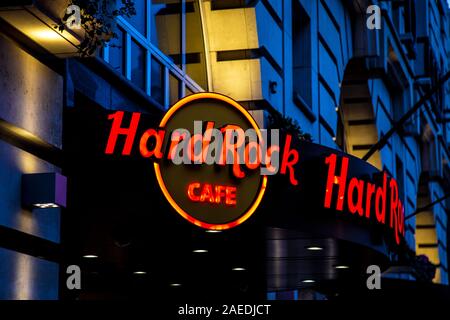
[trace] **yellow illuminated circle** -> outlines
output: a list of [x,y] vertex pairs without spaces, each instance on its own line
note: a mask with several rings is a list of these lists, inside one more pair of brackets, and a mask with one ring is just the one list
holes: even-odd
[[[237,219],[231,222],[223,224],[212,224],[201,221],[195,218],[178,205],[169,192],[163,180],[159,164],[155,162],[154,165],[155,172],[158,183],[164,195],[173,208],[184,218],[190,222],[200,227],[211,230],[223,230],[232,228],[241,224],[247,220],[255,211],[259,205],[264,195],[267,185],[267,176],[263,176],[262,182],[257,196],[255,200],[248,210],[241,216]],[[188,96],[182,99],[170,108],[163,118],[160,123],[160,127],[164,128],[171,116],[181,108],[193,101],[201,99],[213,99],[222,101],[235,108],[247,119],[260,138],[261,138],[261,132],[256,122],[246,109],[232,99],[220,94],[207,92],[209,93],[199,93]]]

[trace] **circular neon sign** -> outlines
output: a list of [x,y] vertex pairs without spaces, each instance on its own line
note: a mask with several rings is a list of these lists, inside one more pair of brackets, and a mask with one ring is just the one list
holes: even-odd
[[[178,214],[190,222],[202,228],[214,230],[223,230],[235,227],[247,220],[255,212],[263,197],[267,184],[267,176],[261,175],[260,170],[248,170],[249,166],[241,170],[238,165],[227,163],[223,165],[202,163],[187,163],[177,164],[169,160],[154,162],[154,169],[158,183],[165,197]],[[184,141],[180,134],[177,141],[174,132],[181,128],[194,134],[195,123],[202,123],[202,136],[197,140],[192,136],[191,144],[187,144],[189,150],[193,150],[195,143],[204,143],[208,129],[223,130],[230,127],[244,130],[253,129],[260,138],[261,133],[257,124],[247,110],[231,98],[215,93],[197,93],[184,98],[171,107],[160,122],[160,127],[168,133],[164,138],[163,149],[171,152]],[[223,146],[211,154],[215,156],[223,150]],[[234,152],[226,149],[222,156],[226,157],[228,151]],[[210,138],[208,148],[215,141]],[[226,137],[222,145],[226,145]]]

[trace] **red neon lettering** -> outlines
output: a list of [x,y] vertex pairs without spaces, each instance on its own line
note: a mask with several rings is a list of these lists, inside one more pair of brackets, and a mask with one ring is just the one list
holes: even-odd
[[[157,133],[157,131],[153,129],[149,129],[145,131],[140,140],[140,152],[143,157],[146,158],[152,157],[154,155],[157,159],[161,159],[163,156],[163,154],[161,150],[163,141],[164,140],[165,132],[164,130],[159,130]],[[152,150],[147,149],[147,145],[148,141],[151,137],[155,139],[156,143]]]
[[[261,149],[259,143],[256,141],[251,141],[246,145],[245,150],[245,162],[248,169],[252,170],[256,169],[260,166],[261,162]],[[253,148],[256,155],[255,159],[250,159],[250,155]]]
[[[400,234],[404,237],[405,233],[405,229],[404,212],[404,207],[401,201],[400,201],[399,205],[397,224],[398,222],[398,230]],[[398,242],[396,243],[399,243],[399,239]]]
[[200,201],[200,197],[195,194],[195,190],[196,190],[200,188],[200,183],[196,182],[195,182],[188,185],[188,195],[189,199],[195,202],[196,202]]
[[200,199],[201,202],[209,201],[210,203],[214,203],[215,201],[215,197],[213,196],[213,192],[211,184],[204,184],[201,192]]
[[187,146],[188,157],[193,163],[197,163],[199,164],[203,163],[203,151],[198,154],[194,153],[198,147],[196,149],[196,144],[201,143],[202,143],[203,138],[201,134],[194,134],[196,135],[192,135],[189,141],[188,148]]
[[110,133],[105,151],[106,154],[113,154],[117,140],[119,135],[126,135],[126,139],[124,147],[121,155],[130,155],[133,143],[136,133],[140,117],[140,113],[133,113],[129,128],[121,128],[124,112],[122,111],[118,111],[108,116],[108,119],[113,121]]
[[[299,158],[299,154],[297,150],[293,149],[289,150],[292,138],[291,135],[287,135],[285,144],[284,149],[283,156],[280,173],[282,174],[286,174],[286,169],[289,168],[289,178],[292,185],[298,185],[298,181],[296,179],[294,174],[295,172],[293,166],[294,165],[298,162]],[[290,161],[289,159],[292,155],[292,159]]]
[[403,206],[400,200],[398,202],[397,211],[396,209],[395,230],[394,228],[396,243],[399,244],[400,244],[400,239],[399,235],[402,234],[403,234],[403,223],[402,219],[403,215],[403,210],[404,212]]
[[375,185],[371,183],[367,183],[367,187],[366,204],[366,218],[370,218],[371,206],[371,200],[374,193],[375,193],[376,187]]
[[[245,178],[245,173],[241,170],[240,165],[240,160],[238,150],[245,142],[245,135],[243,130],[239,126],[233,125],[228,125],[221,129],[222,132],[225,132],[225,136],[223,150],[219,164],[224,165],[226,164],[227,160],[228,151],[230,151],[232,155],[233,169],[233,173],[235,177],[240,178]],[[235,137],[237,138],[235,143],[233,141]]]
[[208,183],[202,184],[198,182],[193,182],[188,185],[187,191],[188,197],[191,201],[196,202],[207,202],[212,203],[219,204],[223,203],[229,206],[236,206],[236,196],[237,188],[233,186],[217,185],[212,185]]
[[210,142],[211,144],[213,130],[215,130],[214,128],[215,122],[211,121],[208,121],[206,127],[204,134],[202,148],[202,152],[203,156],[202,163],[206,162],[207,155],[208,149],[210,146]]
[[397,213],[396,215],[398,204],[399,199],[398,194],[398,187],[397,183],[395,179],[391,179],[389,185],[391,190],[390,205],[390,227],[393,228],[396,223]]
[[222,197],[226,196],[225,189],[226,191],[226,187],[221,185],[216,185],[215,188],[215,202],[217,203],[221,203]]
[[279,153],[280,149],[280,147],[276,145],[273,145],[269,147],[266,154],[266,168],[269,173],[273,174],[277,173],[278,167],[279,166],[274,166],[272,163],[272,154],[275,152]]
[[399,234],[404,234],[404,209],[400,199],[399,198],[398,189],[398,185],[395,179],[391,179],[390,184],[391,193],[390,202],[390,227],[394,229],[395,239],[396,243],[400,245],[400,239]]
[[174,158],[174,155],[177,150],[176,148],[180,141],[184,140],[186,135],[185,133],[180,134],[178,131],[174,131],[171,136],[171,141],[168,154],[167,157],[170,161],[171,160]]
[[227,186],[226,189],[226,204],[231,206],[236,205],[236,187]]
[[[383,180],[381,186],[353,177],[349,181],[347,193],[345,192],[349,160],[347,157],[342,157],[340,176],[336,176],[337,154],[330,154],[325,160],[325,164],[328,165],[328,173],[326,185],[326,190],[324,203],[324,207],[330,209],[332,205],[334,185],[339,185],[338,196],[336,207],[336,211],[343,211],[343,206],[344,196],[347,196],[347,203],[348,211],[352,214],[358,213],[359,216],[369,219],[371,215],[372,206],[375,206],[375,215],[378,223],[386,224],[386,217],[387,205],[389,205],[390,215],[390,228],[393,229],[396,243],[400,244],[401,240],[400,236],[405,234],[404,215],[404,208],[399,196],[398,185],[394,178],[389,180],[390,198],[387,203],[387,198],[388,178],[386,172],[383,172]],[[371,204],[374,196],[375,205]],[[364,195],[366,198],[364,207]],[[364,189],[367,184],[367,190]]]
[[328,172],[327,182],[326,187],[326,192],[324,206],[326,208],[331,208],[331,203],[333,188],[334,183],[339,185],[338,195],[338,199],[336,207],[336,210],[342,211],[343,209],[345,188],[346,184],[348,167],[348,160],[347,156],[342,158],[341,171],[341,177],[336,176],[336,166],[337,158],[336,154],[332,154],[325,159],[325,163],[329,165]]
[[[360,180],[356,178],[352,178],[350,181],[348,189],[348,206],[351,213],[353,214],[357,212],[360,216],[364,216],[363,203],[363,202],[364,181]],[[358,193],[357,196],[358,199],[356,205],[354,202],[354,190],[356,189]]]
[[[377,221],[381,223],[385,224],[386,204],[386,196],[387,180],[387,176],[385,172],[383,174],[383,187],[377,187],[376,196],[376,203],[375,210]],[[380,198],[381,200],[381,210],[380,207]]]

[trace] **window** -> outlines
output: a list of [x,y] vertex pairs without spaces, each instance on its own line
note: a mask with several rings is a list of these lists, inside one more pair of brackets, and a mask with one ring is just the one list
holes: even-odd
[[398,3],[393,3],[393,22],[396,28],[398,33],[401,35],[405,33],[405,9],[403,5],[404,4]]
[[302,6],[296,0],[292,0],[292,60],[293,86],[294,96],[301,99],[310,109],[312,107],[311,102],[311,39],[310,20],[308,15]]
[[402,88],[397,86],[397,90],[391,92],[391,99],[392,113],[395,121],[397,121],[403,116],[405,112],[404,93]]
[[400,198],[402,202],[405,203],[406,197],[405,199],[404,179],[404,172],[403,163],[401,159],[397,156],[396,157],[396,178],[395,176],[398,186],[398,190],[399,200]]
[[109,52],[109,63],[113,69],[114,69],[118,72],[123,75],[124,73],[125,55],[124,57],[125,39],[125,33],[122,28],[118,28],[116,32],[117,38],[112,40],[108,46]]
[[134,59],[131,59],[131,81],[137,86],[142,89],[146,88],[145,87],[145,59],[146,53],[143,47],[141,46],[133,40],[131,46],[131,55]]
[[151,63],[151,96],[158,102],[162,105],[164,106],[164,68],[162,64],[156,59],[152,56]]
[[422,118],[422,123],[426,123],[422,130],[421,152],[422,166],[422,170],[430,173],[436,172],[437,168],[438,168],[437,163],[437,154],[435,138],[433,134],[432,130],[429,124]]

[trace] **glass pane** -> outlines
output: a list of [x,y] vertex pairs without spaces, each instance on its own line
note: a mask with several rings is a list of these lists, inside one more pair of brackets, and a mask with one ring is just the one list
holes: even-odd
[[207,89],[207,78],[205,58],[205,51],[201,20],[200,12],[199,8],[198,1],[188,0],[186,4],[186,73],[201,86],[205,89]]
[[180,85],[180,81],[171,73],[170,72],[169,78],[170,102],[169,100],[170,105],[172,105],[178,101],[180,96],[179,91]]
[[125,61],[124,55],[125,49],[124,51],[125,45],[125,32],[121,28],[117,28],[116,33],[118,37],[110,41],[109,46],[109,63],[113,69],[122,74],[124,74],[124,59]]
[[151,37],[151,42],[155,45],[172,60],[175,64],[180,65],[181,63],[181,1],[175,0],[151,0],[151,15],[150,19]]
[[129,17],[125,17],[126,20],[138,31],[143,35],[146,36],[146,7],[147,0],[134,0],[134,3],[136,11],[136,15]]
[[140,88],[144,90],[145,84],[145,57],[146,53],[145,49],[133,40],[132,39],[131,46],[131,81]]
[[164,105],[164,78],[163,67],[161,63],[156,59],[152,56],[151,67],[151,97],[161,104],[162,105]]
[[306,12],[303,7],[299,2],[295,1],[292,8],[292,54],[293,60],[292,64],[293,86],[294,94],[299,96],[308,107],[312,109],[312,91],[311,84],[312,86],[311,49],[311,26],[308,14]]

